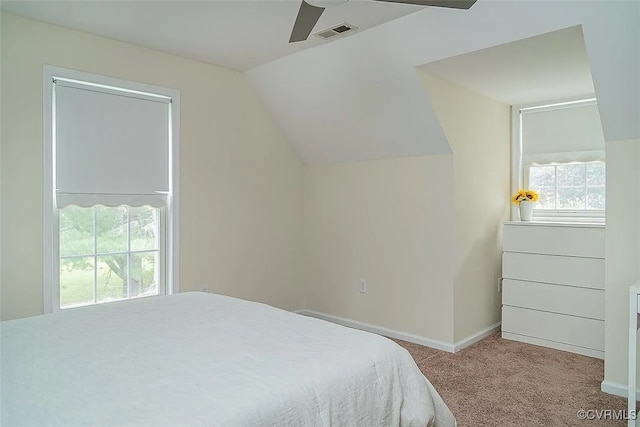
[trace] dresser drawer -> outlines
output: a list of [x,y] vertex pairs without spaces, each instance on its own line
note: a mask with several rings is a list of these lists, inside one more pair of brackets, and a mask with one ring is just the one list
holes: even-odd
[[506,279],[503,282],[503,292],[502,301],[504,305],[540,310],[556,313],[584,317],[599,320],[604,320],[604,291],[599,289],[580,288],[576,287]]
[[605,227],[592,227],[566,226],[562,227],[551,225],[535,225],[505,224],[503,231],[503,250],[507,252],[519,252],[597,258],[605,258]]
[[504,252],[503,257],[502,269],[504,278],[526,281],[541,282],[599,289],[604,289],[605,271],[604,259],[590,258],[583,258],[549,255]]
[[502,315],[502,330],[506,332],[587,348],[595,350],[604,351],[604,321],[571,316],[508,306],[503,306]]

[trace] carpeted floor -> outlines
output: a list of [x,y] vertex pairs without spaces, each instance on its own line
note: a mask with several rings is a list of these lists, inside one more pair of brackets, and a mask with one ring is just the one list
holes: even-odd
[[603,378],[603,361],[580,355],[503,339],[496,333],[456,354],[449,353],[398,340],[395,340],[410,352],[420,369],[436,388],[455,416],[460,427],[497,426],[501,427],[514,426],[625,426],[626,421],[602,420],[579,420],[578,410],[626,410],[626,399],[600,392],[600,384]]

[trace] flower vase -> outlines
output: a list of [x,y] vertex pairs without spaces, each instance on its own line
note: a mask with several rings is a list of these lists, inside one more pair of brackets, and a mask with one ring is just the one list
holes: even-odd
[[535,202],[527,201],[521,201],[519,204],[520,220],[530,222],[532,219],[533,209],[535,205]]

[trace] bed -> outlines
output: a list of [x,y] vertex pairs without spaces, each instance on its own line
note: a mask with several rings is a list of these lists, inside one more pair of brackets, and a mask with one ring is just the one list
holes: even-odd
[[55,314],[2,322],[0,326],[1,340],[1,373],[0,420],[2,426],[24,425],[187,426],[455,426],[455,419],[438,394],[418,369],[409,353],[397,344],[383,337],[285,311],[263,304],[203,292],[189,292],[169,296],[151,297],[67,310]]

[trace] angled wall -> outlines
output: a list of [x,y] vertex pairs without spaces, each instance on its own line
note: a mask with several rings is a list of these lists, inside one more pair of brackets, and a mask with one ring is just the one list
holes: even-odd
[[500,321],[501,295],[496,287],[501,274],[502,241],[502,223],[508,219],[510,195],[509,191],[511,132],[511,114],[509,106],[422,71],[417,70],[453,152],[454,184],[454,226],[452,232],[454,239],[453,277],[454,297],[454,342],[459,341],[495,324]]
[[[463,88],[417,71],[454,154],[305,166],[304,201],[305,280],[307,287],[307,309],[396,330],[451,345],[500,322],[500,295],[497,291],[497,280],[500,276],[501,244],[501,224],[507,218],[509,205],[510,107]],[[368,293],[359,293],[358,280],[367,279]]]

